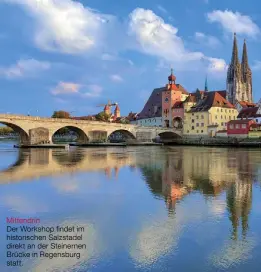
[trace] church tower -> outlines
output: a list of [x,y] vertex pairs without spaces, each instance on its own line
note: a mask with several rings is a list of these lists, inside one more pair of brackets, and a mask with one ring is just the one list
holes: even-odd
[[242,76],[244,87],[245,92],[243,94],[242,100],[244,101],[253,102],[252,89],[252,73],[248,63],[248,58],[246,42],[244,39],[243,51],[241,67],[242,72]]
[[252,73],[248,63],[248,57],[246,43],[244,39],[242,62],[240,63],[238,55],[238,49],[237,42],[236,33],[234,33],[234,38],[232,55],[231,62],[228,69],[227,74],[227,100],[233,104],[236,104],[237,101],[253,102],[252,87]]
[[238,56],[238,51],[236,33],[234,33],[234,38],[232,55],[231,62],[228,69],[227,74],[227,99],[230,103],[235,104],[237,100],[238,101],[242,101],[242,94],[244,90],[244,88],[241,69],[241,65]]

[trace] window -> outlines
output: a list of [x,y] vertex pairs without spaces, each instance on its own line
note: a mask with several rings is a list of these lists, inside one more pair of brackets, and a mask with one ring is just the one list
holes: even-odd
[[196,123],[197,128],[199,125],[199,123]]
[[204,119],[204,115],[201,115],[201,119]]
[[230,129],[234,129],[234,124],[230,124]]
[[199,116],[196,116],[196,119],[199,119]]
[[221,114],[221,118],[222,120],[222,116]]
[[203,133],[203,130],[201,130],[201,133]]
[[217,119],[217,115],[216,114],[215,119]]
[[204,125],[204,123],[201,123],[201,127],[205,126]]
[[187,133],[189,133],[189,130],[187,130]]
[[223,122],[221,122],[221,126],[223,126]]
[[242,128],[246,128],[246,124],[242,124]]
[[222,112],[223,112],[222,108],[221,111]]
[[192,130],[194,130],[194,126],[192,126]]
[[197,132],[198,133],[199,133],[198,129]]
[[239,129],[240,127],[240,125],[238,124],[236,124],[236,129]]
[[192,119],[192,123],[194,123],[194,119]]

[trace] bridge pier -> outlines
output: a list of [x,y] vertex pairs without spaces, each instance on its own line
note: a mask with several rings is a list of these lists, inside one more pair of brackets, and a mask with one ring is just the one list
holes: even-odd
[[[52,135],[50,135],[50,133],[49,129],[41,127],[37,128],[31,129],[29,131],[29,143],[30,145],[34,145],[46,143],[52,143]],[[24,144],[26,143],[21,143]]]
[[108,135],[107,131],[100,131],[96,130],[98,131],[90,131],[88,134],[88,139],[89,137],[88,141],[92,143],[103,142],[107,142],[108,140]]

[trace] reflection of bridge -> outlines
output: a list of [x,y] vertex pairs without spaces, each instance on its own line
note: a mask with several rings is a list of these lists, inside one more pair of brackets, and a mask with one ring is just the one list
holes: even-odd
[[110,151],[106,150],[104,152],[100,150],[94,149],[88,152],[80,152],[80,149],[68,151],[62,150],[38,149],[31,149],[27,151],[20,150],[19,156],[16,162],[7,169],[0,172],[0,184],[25,180],[34,180],[40,177],[67,174],[71,172],[92,171],[97,171],[104,170],[108,175],[113,167],[116,172],[122,167],[133,163],[131,156],[123,152],[121,152],[119,148],[116,153],[111,150]]
[[0,123],[7,125],[19,133],[22,144],[37,144],[43,142],[52,142],[52,138],[55,133],[62,128],[67,127],[76,132],[79,137],[79,141],[84,143],[102,138],[107,140],[113,132],[120,132],[130,139],[135,139],[139,141],[151,141],[154,137],[160,136],[163,138],[176,137],[180,137],[182,133],[181,130],[175,130],[170,128],[152,127],[143,127],[129,124],[109,123],[95,121],[79,120],[67,119],[45,118],[29,116],[16,115],[0,114]]

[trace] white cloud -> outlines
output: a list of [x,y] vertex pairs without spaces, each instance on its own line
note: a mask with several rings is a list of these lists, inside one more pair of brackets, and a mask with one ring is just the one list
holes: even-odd
[[238,12],[234,12],[227,10],[223,11],[219,10],[216,10],[212,12],[207,14],[208,21],[211,23],[219,23],[223,28],[226,32],[231,32],[231,33],[235,32],[239,34],[242,34],[254,37],[255,36],[260,33],[259,27],[252,21],[251,17],[242,14]]
[[[98,97],[100,96],[103,89],[101,86],[95,84],[85,85],[80,84],[71,82],[59,82],[59,83],[55,88],[51,90],[51,94],[56,95],[54,96],[58,95],[75,94],[80,96],[84,98],[87,97]],[[79,91],[82,90],[82,92]],[[83,91],[85,90],[86,92]]]
[[75,53],[75,54],[84,52],[98,45],[103,34],[103,25],[105,25],[114,17],[101,14],[89,8],[83,6],[80,2],[69,0],[57,0],[53,1],[49,0],[38,0],[37,2],[34,0],[3,0],[6,2],[21,5],[35,20],[35,25],[36,27],[34,35],[34,40],[37,46],[42,49],[52,51],[59,51],[65,53]]
[[79,84],[74,83],[70,82],[59,82],[59,84],[50,92],[54,95],[67,94],[73,94],[78,93],[80,88],[81,88],[81,85]]
[[[166,62],[174,64],[176,69],[183,70],[195,69],[198,70],[213,64],[213,59],[206,56],[201,52],[193,52],[186,49],[182,40],[177,34],[179,30],[170,24],[166,24],[162,18],[158,16],[150,10],[146,10],[141,8],[137,8],[130,14],[129,33],[130,35],[135,37],[137,41],[137,49],[144,53],[164,59]],[[220,62],[225,62],[224,60],[220,59]],[[218,62],[216,58],[214,62]]]
[[31,77],[35,76],[38,72],[44,71],[49,69],[51,66],[49,62],[40,61],[33,59],[20,59],[16,64],[6,67],[0,67],[0,75],[1,75],[9,79],[20,78],[27,77]]
[[212,58],[208,58],[209,62],[210,62],[208,67],[208,71],[215,74],[215,73],[219,72],[224,75],[227,70],[228,66],[224,60],[222,59]]
[[100,96],[103,89],[102,87],[98,85],[92,84],[93,85],[89,85],[87,86],[88,92],[84,93],[85,98],[86,97],[90,97],[95,98],[93,97],[98,97]]
[[205,34],[200,32],[196,32],[195,35],[195,40],[200,43],[200,44],[205,45],[209,47],[214,48],[220,45],[220,41],[215,37],[213,36],[209,36]]
[[123,80],[123,79],[120,75],[114,74],[115,75],[111,75],[110,78],[113,82],[122,82]]

